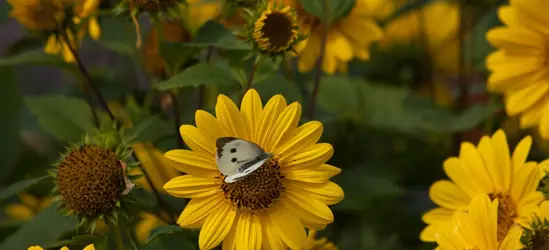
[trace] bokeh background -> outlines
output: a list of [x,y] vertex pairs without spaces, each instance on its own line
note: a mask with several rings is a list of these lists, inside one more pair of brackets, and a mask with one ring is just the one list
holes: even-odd
[[[385,33],[383,39],[372,46],[370,61],[351,61],[346,72],[329,77],[320,85],[316,118],[326,125],[321,141],[333,143],[336,152],[329,163],[343,169],[342,173],[333,179],[345,190],[345,200],[332,207],[336,221],[318,234],[327,237],[341,249],[432,249],[434,245],[420,242],[419,234],[424,225],[421,219],[423,213],[434,207],[428,196],[429,187],[434,181],[446,178],[441,167],[445,158],[456,155],[462,141],[477,142],[483,134],[492,134],[498,127],[505,130],[512,147],[526,133],[533,134],[535,143],[530,156],[533,160],[543,159],[549,146],[537,137],[535,130],[519,130],[517,118],[506,116],[499,97],[486,92],[485,56],[494,50],[484,38],[488,29],[500,25],[496,9],[506,1],[467,1],[466,13],[462,13],[457,1],[431,0],[406,1],[386,0],[382,7],[374,13]],[[13,195],[13,183],[42,176],[63,150],[72,134],[65,132],[72,122],[69,115],[59,114],[49,120],[37,113],[56,108],[40,102],[44,98],[60,95],[79,98],[80,102],[60,103],[61,108],[70,105],[80,105],[83,99],[78,79],[62,62],[53,63],[35,60],[30,63],[7,63],[4,59],[31,50],[41,50],[44,41],[27,31],[7,15],[11,8],[5,0],[0,0],[0,53],[4,61],[0,61],[0,185],[2,189],[0,199],[0,249],[24,249],[33,239],[45,242],[65,237],[75,225],[74,221],[59,217],[50,208],[49,190],[52,186],[51,180],[40,180],[30,188]],[[165,94],[148,92],[155,78],[163,78],[154,65],[161,53],[151,45],[160,41],[149,35],[152,27],[147,16],[141,18],[144,49],[135,49],[135,29],[127,18],[100,17],[103,30],[99,41],[85,40],[79,52],[112,109],[130,125],[155,116],[153,124],[140,138],[142,143],[134,147],[140,161],[154,173],[153,184],[159,187],[171,176],[177,175],[162,158],[162,152],[178,147],[178,135],[173,125],[176,118],[171,110],[174,99]],[[259,72],[256,87],[265,101],[277,92],[283,94],[289,101],[309,101],[312,73],[302,73],[295,69],[274,68],[267,62]],[[217,93],[232,93],[235,88],[209,86],[204,89],[188,87],[176,92],[180,124],[193,124],[194,112],[199,106],[212,111]],[[136,225],[136,231],[128,233],[137,241],[143,241],[154,227],[167,224],[150,213],[141,212],[138,217],[126,223]],[[176,24],[162,23],[172,30],[161,39],[172,42],[188,40],[188,31]],[[225,56],[238,60],[243,53],[215,51],[211,58],[222,67],[229,63]],[[165,249],[193,249],[193,243],[164,244]],[[173,210],[180,211],[185,201],[169,200]],[[114,3],[103,0],[101,7],[108,8]],[[63,127],[65,131],[51,131],[51,126]],[[206,91],[202,99],[196,96],[200,91]],[[206,19],[191,17],[191,21]]]

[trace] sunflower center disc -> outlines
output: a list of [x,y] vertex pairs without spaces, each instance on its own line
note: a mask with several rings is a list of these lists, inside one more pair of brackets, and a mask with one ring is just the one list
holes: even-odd
[[233,183],[223,183],[221,187],[227,199],[231,201],[234,205],[240,209],[248,211],[262,211],[268,208],[275,201],[280,197],[284,189],[282,181],[284,177],[281,172],[277,160],[272,159],[261,167],[244,178]]
[[534,250],[549,249],[549,229],[544,228],[535,231],[530,240],[530,245]]
[[497,237],[499,243],[504,239],[512,225],[514,224],[514,220],[517,216],[516,205],[509,194],[501,193],[490,193],[489,196],[491,200],[498,199],[497,229]]
[[264,21],[264,25],[260,32],[264,33],[263,38],[267,39],[275,48],[283,48],[287,46],[291,41],[293,35],[292,31],[293,25],[290,19],[286,14],[277,12],[272,13],[267,15]]

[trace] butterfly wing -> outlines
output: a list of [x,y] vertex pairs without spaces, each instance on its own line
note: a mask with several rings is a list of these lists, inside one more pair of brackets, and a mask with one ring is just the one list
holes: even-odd
[[263,158],[264,158],[265,153],[263,149],[255,143],[232,137],[224,137],[217,139],[216,144],[217,149],[216,156],[216,164],[221,173],[227,176],[231,176],[243,171],[245,169],[249,168]]
[[235,173],[237,174],[230,175],[225,178],[225,182],[228,183],[232,183],[237,181],[245,177],[256,170],[272,157],[272,155],[267,153],[266,154],[261,160],[255,161],[248,167],[244,169],[240,172]]

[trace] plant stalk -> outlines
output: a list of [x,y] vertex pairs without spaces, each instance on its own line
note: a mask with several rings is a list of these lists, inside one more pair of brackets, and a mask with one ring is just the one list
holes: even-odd
[[[309,106],[308,115],[310,119],[313,119],[315,114],[315,108],[316,106],[318,93],[320,85],[320,79],[322,75],[322,68],[325,56],[325,53],[328,33],[329,27],[329,23],[324,23],[321,42],[320,47],[320,54],[318,59],[316,63],[316,70],[314,78],[314,85],[310,103]],[[329,21],[329,0],[324,0],[323,9],[323,15],[325,22]]]

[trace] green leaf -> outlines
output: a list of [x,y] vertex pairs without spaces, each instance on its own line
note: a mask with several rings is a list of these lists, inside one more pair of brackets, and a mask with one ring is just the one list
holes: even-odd
[[185,46],[181,43],[174,43],[162,41],[159,48],[161,57],[165,61],[169,68],[173,72],[177,72],[185,63],[194,58],[195,54],[200,51],[199,49]]
[[29,51],[16,55],[5,58],[0,59],[0,67],[4,67],[22,65],[37,65],[54,66],[72,72],[77,72],[75,65],[64,61],[61,56],[55,55],[47,54],[40,50],[34,51]]
[[[314,15],[325,23],[331,23],[341,18],[346,16],[352,9],[355,5],[356,0],[299,0],[300,5],[309,13]],[[324,12],[325,8],[324,4],[327,4],[327,17]]]
[[0,246],[0,250],[26,249],[32,245],[38,245],[45,246],[54,243],[58,237],[62,235],[65,231],[73,230],[77,224],[76,218],[60,215],[56,210],[56,204],[54,204],[44,209],[31,220],[18,229],[15,233],[6,238],[6,240]]
[[30,110],[37,118],[42,127],[58,139],[62,141],[79,141],[85,132],[90,132],[96,129],[93,119],[92,110],[84,100],[72,97],[67,97],[60,95],[51,95],[53,96],[37,97],[25,97],[25,101]]
[[43,180],[44,180],[50,177],[48,176],[44,176],[36,178],[20,181],[15,183],[8,187],[1,190],[0,191],[0,202],[4,201],[4,200],[13,196],[38,183]]
[[21,148],[21,139],[20,135],[21,123],[22,97],[15,77],[11,68],[0,68],[0,77],[2,80],[2,90],[0,93],[0,117],[3,121],[0,124],[0,148],[1,152],[0,159],[0,182],[5,180],[15,164],[19,155]]
[[176,232],[182,232],[186,229],[183,229],[182,227],[174,225],[168,225],[164,226],[161,226],[154,229],[150,232],[149,236],[146,241],[147,243],[162,235],[166,234],[170,234]]
[[205,85],[229,85],[234,84],[231,76],[224,71],[217,67],[211,64],[202,63],[193,66],[187,69],[175,76],[154,86],[159,90],[167,90],[176,88],[185,87]]
[[64,246],[85,246],[92,243],[103,240],[107,237],[99,235],[93,235],[87,234],[85,235],[78,235],[71,238],[71,239],[55,242],[44,247],[51,248],[60,248]]
[[101,24],[102,29],[101,36],[99,43],[108,49],[123,55],[129,56],[133,58],[136,54],[136,36],[135,29],[130,22],[122,18],[118,18],[106,16],[104,16],[101,21],[102,25]]
[[319,107],[328,112],[335,114],[339,114],[343,116],[351,115],[356,113],[359,106],[359,102],[357,92],[357,85],[350,78],[339,76],[329,76],[321,79],[318,92],[318,97],[317,102]]
[[250,46],[244,42],[240,40],[220,23],[215,21],[210,20],[203,25],[199,30],[194,38],[193,42],[181,44],[184,46],[207,47],[212,46],[218,48],[232,50],[251,50]]

